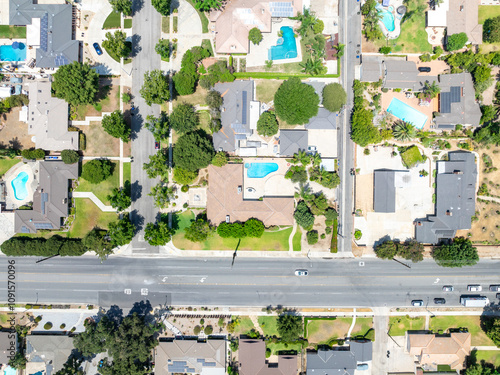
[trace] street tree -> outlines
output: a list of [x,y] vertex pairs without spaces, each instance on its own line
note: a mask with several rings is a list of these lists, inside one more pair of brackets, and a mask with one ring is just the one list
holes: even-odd
[[277,133],[279,129],[279,125],[275,115],[273,111],[266,111],[261,114],[257,123],[257,131],[259,135],[264,136],[271,136]]
[[147,115],[146,120],[145,127],[151,132],[156,142],[167,142],[168,140],[170,131],[169,126],[169,120],[165,112],[162,111],[158,117],[151,115]]
[[263,37],[261,31],[256,26],[249,31],[248,39],[255,45],[257,45],[262,41]]
[[337,112],[346,104],[347,96],[346,92],[340,84],[336,83],[331,83],[326,85],[323,89],[322,97],[323,99],[323,106],[331,112]]
[[93,184],[97,184],[105,180],[110,177],[112,173],[114,168],[114,164],[110,160],[104,159],[93,159],[83,164],[81,177]]
[[161,70],[157,69],[155,70],[146,72],[144,75],[143,85],[139,92],[148,105],[155,104],[161,104],[170,99],[169,79],[168,76],[163,74]]
[[113,247],[122,246],[130,243],[134,235],[136,229],[134,224],[130,220],[129,215],[124,215],[122,219],[112,222],[109,225],[108,235],[110,236]]
[[102,126],[105,131],[110,135],[114,137],[122,140],[123,142],[128,143],[130,139],[131,131],[130,127],[125,121],[123,114],[118,109],[109,115],[105,115],[102,120]]
[[123,188],[117,189],[119,188],[113,188],[112,193],[106,197],[110,201],[110,205],[114,208],[119,212],[123,211],[129,207],[130,207],[131,203],[131,201],[130,192]]
[[301,316],[286,313],[278,317],[277,322],[277,331],[281,338],[285,342],[292,342],[298,340],[303,334],[304,330],[303,325],[303,321]]
[[144,236],[145,240],[152,246],[164,246],[170,241],[173,234],[171,230],[168,226],[168,221],[166,216],[162,215],[161,219],[153,223],[147,223]]
[[202,242],[207,240],[214,232],[214,228],[210,226],[208,222],[202,219],[197,220],[192,222],[190,226],[185,229],[185,238],[192,242]]
[[95,102],[99,87],[99,75],[89,64],[76,62],[69,64],[60,66],[53,75],[52,89],[55,93],[56,97],[64,99],[68,103],[73,105],[86,104],[91,104]]
[[455,267],[472,266],[476,264],[479,260],[477,248],[472,246],[471,240],[462,237],[458,237],[453,240],[451,244],[443,244],[439,246],[434,246],[431,254],[438,265],[445,267]]
[[175,197],[175,193],[172,187],[168,187],[165,183],[160,182],[151,188],[151,192],[148,195],[153,197],[155,207],[162,208],[168,208],[169,204]]
[[168,59],[170,58],[171,52],[171,45],[168,39],[160,39],[157,43],[155,47],[155,51],[160,55],[162,60],[166,61],[170,61]]
[[129,56],[131,52],[130,44],[126,42],[126,33],[122,31],[116,30],[113,35],[110,31],[105,34],[106,39],[102,43],[103,47],[111,54],[119,58],[123,57],[124,58]]
[[392,259],[396,256],[397,252],[397,245],[394,241],[390,240],[379,244],[375,246],[375,252],[377,257],[383,259]]
[[168,156],[164,151],[160,150],[157,153],[149,156],[149,163],[144,163],[143,168],[146,172],[149,178],[153,179],[159,177],[163,181],[168,181],[169,166],[168,165]]
[[193,172],[206,167],[210,164],[215,153],[212,142],[208,139],[206,135],[199,131],[193,132],[182,135],[177,141],[174,147],[173,156],[174,166],[181,168],[187,171]]
[[170,116],[170,124],[172,128],[177,132],[181,134],[189,133],[193,131],[197,128],[199,124],[199,120],[198,115],[195,109],[191,104],[183,103],[176,106]]
[[126,16],[131,16],[132,14],[132,0],[109,0],[109,2],[115,12],[120,12],[124,14]]
[[107,231],[95,228],[88,232],[83,239],[83,243],[86,248],[90,251],[94,251],[101,261],[106,260],[107,256],[113,254],[113,247],[110,241],[105,238],[106,232]]
[[318,112],[319,98],[313,87],[304,83],[297,77],[292,77],[281,84],[276,93],[274,99],[274,104],[277,116],[282,120],[291,125],[305,124],[311,117],[316,116]]
[[171,0],[151,0],[151,3],[156,10],[163,16],[169,16],[171,12]]

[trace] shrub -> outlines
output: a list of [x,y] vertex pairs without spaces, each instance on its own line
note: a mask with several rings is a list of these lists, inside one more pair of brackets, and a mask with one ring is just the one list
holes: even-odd
[[267,348],[266,347],[265,357],[268,358],[272,355],[270,354],[272,354],[271,349]]
[[60,329],[64,329],[66,326],[64,323],[60,325]]
[[50,322],[48,322],[44,324],[44,329],[46,330],[50,330],[53,326],[54,325]]
[[323,95],[322,93],[323,100],[323,104],[325,108],[332,112],[337,112],[346,104],[347,96],[346,92],[340,84],[336,83],[331,83],[326,85],[323,89]]
[[263,234],[265,229],[264,225],[261,221],[257,219],[251,218],[245,222],[244,227],[245,233],[247,237],[249,237],[260,238]]
[[211,335],[213,332],[213,327],[210,325],[209,325],[205,327],[204,331],[205,335]]
[[313,27],[313,32],[316,34],[321,34],[323,32],[324,28],[324,22],[321,20],[317,19],[316,22]]
[[253,27],[249,32],[248,38],[254,45],[258,45],[262,40],[263,39],[261,31],[256,27]]
[[220,151],[216,153],[212,160],[212,163],[214,166],[221,167],[227,164],[228,162],[228,157],[226,153],[222,151]]
[[329,226],[325,228],[325,232],[326,234],[330,234],[332,233],[332,229],[331,226]]
[[278,122],[275,115],[273,111],[266,111],[261,114],[259,119],[257,123],[257,131],[259,135],[266,136],[271,136],[277,133],[279,128]]
[[312,227],[313,224],[314,226],[314,216],[307,205],[304,201],[300,201],[298,204],[296,209],[294,213],[294,217],[297,223],[297,224],[306,229],[307,228]]
[[316,244],[318,241],[318,231],[314,230],[310,231],[308,231],[306,235],[308,244],[311,245]]
[[39,323],[42,319],[42,316],[37,316],[34,320],[35,323]]
[[130,94],[126,93],[123,93],[122,96],[122,101],[125,103],[129,103],[131,101],[131,97]]
[[26,150],[22,150],[21,153],[22,157],[28,160],[38,159],[44,159],[45,157],[45,151],[41,149],[24,149]]
[[189,190],[189,185],[184,185],[181,187],[181,191],[184,192],[188,192]]
[[461,33],[449,35],[447,36],[446,47],[447,51],[453,51],[458,50],[464,47],[467,42],[468,38],[466,32]]
[[198,176],[198,172],[195,172],[187,171],[181,168],[177,167],[175,169],[174,167],[173,177],[176,182],[183,185],[188,185],[192,183]]
[[432,58],[431,59],[431,55],[428,53],[425,54],[421,55],[420,54],[419,59],[423,62],[430,62]]
[[110,160],[102,159],[93,159],[84,164],[82,169],[82,173],[81,177],[93,184],[99,183],[105,180],[111,176],[113,169],[113,165]]
[[361,230],[357,229],[355,229],[354,236],[355,240],[360,240],[362,238],[362,234]]
[[201,327],[198,325],[196,325],[193,329],[193,331],[194,335],[198,335],[201,331]]
[[379,51],[380,53],[385,54],[390,54],[392,50],[392,47],[388,46],[384,46],[379,49]]
[[79,155],[76,151],[72,150],[63,150],[61,153],[61,157],[62,161],[66,164],[73,164],[78,162],[79,160]]

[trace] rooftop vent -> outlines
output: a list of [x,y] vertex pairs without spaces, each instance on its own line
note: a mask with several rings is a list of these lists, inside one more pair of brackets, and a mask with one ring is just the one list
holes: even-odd
[[226,221],[225,219],[226,223],[228,223],[230,222],[230,215],[226,215]]

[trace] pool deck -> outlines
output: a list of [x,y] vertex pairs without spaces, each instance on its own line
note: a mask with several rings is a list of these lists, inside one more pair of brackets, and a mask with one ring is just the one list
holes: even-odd
[[[248,54],[246,57],[246,66],[249,67],[265,66],[265,61],[268,60],[268,52],[271,47],[277,45],[278,36],[278,32],[282,26],[289,26],[295,29],[298,25],[298,21],[283,18],[281,22],[276,22],[273,18],[271,33],[262,33],[263,39],[257,46],[250,42],[250,49]],[[281,64],[298,62],[302,62],[302,53],[300,43],[301,39],[299,35],[296,39],[297,49],[297,57],[292,59],[274,60],[274,64]]]
[[[389,39],[394,39],[398,38],[401,32],[401,16],[397,14],[397,11],[396,11],[399,6],[403,5],[403,1],[401,0],[391,0],[389,6],[393,6],[394,10],[392,12],[393,15],[395,20],[394,21],[395,29],[392,31],[387,31],[381,19],[379,22],[380,27],[385,37]],[[382,7],[380,3],[381,10],[382,9],[388,11],[390,7]]]
[[[244,199],[258,199],[261,197],[270,197],[293,196],[295,192],[295,186],[289,179],[285,179],[284,176],[290,167],[285,159],[281,158],[247,158],[243,160],[243,164],[250,163],[274,163],[278,164],[278,170],[269,174],[262,178],[251,178],[247,177],[247,168],[244,168],[243,185],[243,195]],[[248,192],[246,188],[251,188],[255,189],[255,192]]]
[[[33,201],[33,195],[35,190],[37,186],[37,179],[35,178],[33,165],[38,165],[38,163],[32,164],[18,163],[10,169],[5,173],[2,179],[5,183],[7,191],[6,201],[6,205],[8,209],[14,209]],[[24,200],[19,200],[15,198],[14,191],[11,183],[17,176],[20,172],[26,172],[28,175],[28,181],[26,182],[27,196]]]
[[[432,100],[429,106],[418,106],[419,100],[413,94],[411,98],[406,98],[405,92],[396,92],[390,91],[387,93],[382,93],[381,105],[384,112],[385,110],[386,112],[393,98],[396,98],[418,111],[422,113],[427,116],[427,121],[426,121],[422,130],[430,130],[430,126],[432,119],[432,113],[438,111],[438,102],[437,98]],[[399,120],[396,116],[391,115],[394,120]]]

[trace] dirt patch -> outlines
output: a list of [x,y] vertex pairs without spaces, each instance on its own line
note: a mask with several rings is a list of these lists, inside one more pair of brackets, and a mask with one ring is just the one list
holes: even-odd
[[[216,335],[227,334],[227,324],[231,320],[230,316],[220,315],[201,316],[179,315],[170,316],[167,320],[180,330],[183,335],[190,336],[196,335],[194,329],[197,325],[202,329],[201,333],[206,327],[211,326],[213,330],[212,334]],[[175,337],[176,335],[166,328],[164,336],[167,337]]]
[[457,232],[457,236],[468,236],[470,232],[473,235],[469,238],[474,242],[481,242],[486,241],[496,243],[500,242],[500,204],[493,202],[476,202],[476,216],[477,220],[474,219],[471,230],[462,230]]
[[366,217],[366,212],[373,212],[373,178],[374,180],[373,173],[366,174],[356,175],[356,186],[355,207],[361,210],[362,215]]
[[99,85],[98,102],[94,105],[80,105],[70,110],[74,119],[79,121],[84,120],[86,116],[100,116],[104,112],[112,112],[120,109],[119,100],[120,93],[119,84],[119,78],[110,78],[106,77],[99,79]]
[[350,326],[352,322],[352,318],[338,318],[335,320],[313,320],[308,322],[308,339],[309,343],[327,343],[330,339],[345,338],[349,330]]
[[35,143],[31,141],[32,136],[28,134],[28,126],[26,123],[19,121],[19,117],[20,107],[13,108],[9,113],[1,114],[0,137],[0,144],[17,149],[28,149],[35,146]]
[[[326,228],[325,222],[326,218],[322,215],[317,215],[319,216],[315,216],[315,222],[312,230],[317,230],[319,238],[317,243],[313,245],[309,245],[307,242],[307,237],[305,234],[302,236],[301,247],[303,249],[315,251],[330,251],[332,234],[326,234],[325,230]],[[325,234],[325,238],[321,238],[322,234]],[[305,231],[302,232],[305,233]]]
[[[86,149],[84,152],[84,156],[119,156],[119,140],[113,137],[106,133],[102,127],[100,122],[92,122],[87,126],[81,126],[80,128],[86,136]],[[130,154],[130,145],[126,145],[127,149]]]
[[[494,168],[500,169],[500,146],[489,146],[488,148],[484,147],[476,149],[480,157],[480,169],[479,173],[480,183],[485,183],[488,185],[489,195],[500,197],[500,172]],[[485,162],[488,158],[491,160],[491,164],[487,165]]]
[[[493,104],[494,96],[496,89],[496,85],[497,81],[493,79],[493,83],[482,93],[483,98],[482,103],[484,105],[489,105]],[[493,67],[492,70],[492,76],[497,78],[500,71],[500,68],[498,67]]]

